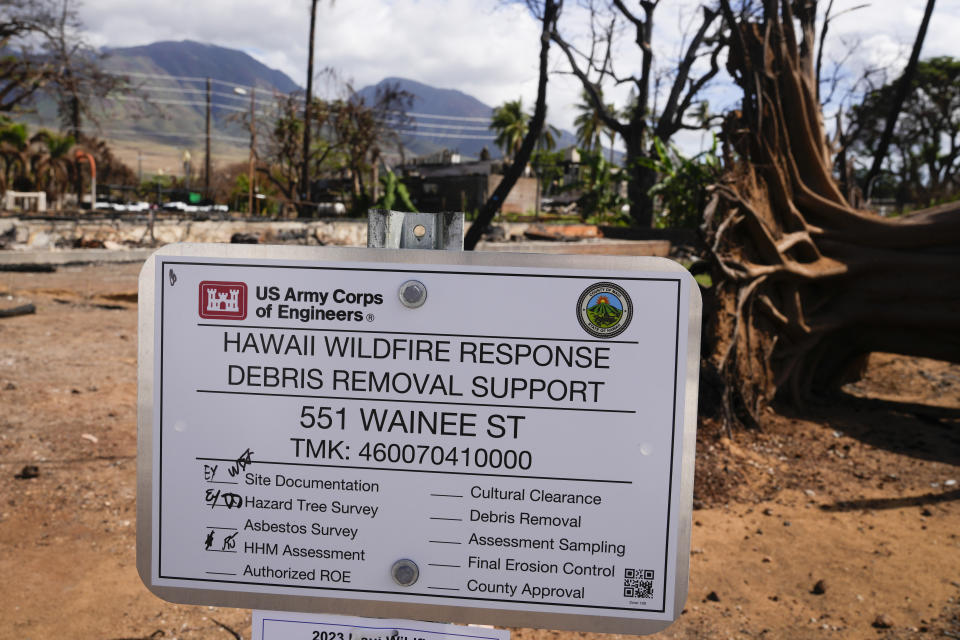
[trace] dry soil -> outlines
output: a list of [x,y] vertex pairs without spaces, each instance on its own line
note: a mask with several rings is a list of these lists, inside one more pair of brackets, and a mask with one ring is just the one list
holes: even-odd
[[[660,636],[667,638],[960,638],[960,365],[875,353],[862,380],[847,387],[844,394],[798,410],[770,411],[760,431],[729,434],[707,420],[700,425],[689,597],[681,618]],[[0,273],[0,294],[34,302],[37,314],[0,319],[0,639],[87,638],[250,638],[250,611],[170,604],[155,597],[143,586],[135,568],[137,265],[61,267],[56,273]],[[587,634],[515,628],[518,640],[573,639]]]

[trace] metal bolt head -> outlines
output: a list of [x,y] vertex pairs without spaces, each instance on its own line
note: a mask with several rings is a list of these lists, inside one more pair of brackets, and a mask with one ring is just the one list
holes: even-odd
[[412,279],[401,284],[398,293],[401,303],[408,308],[417,308],[421,306],[425,303],[427,296],[427,291],[425,285],[418,281]]
[[395,582],[401,586],[411,586],[416,583],[419,577],[419,569],[416,563],[408,559],[402,559],[397,561],[392,565],[391,574]]

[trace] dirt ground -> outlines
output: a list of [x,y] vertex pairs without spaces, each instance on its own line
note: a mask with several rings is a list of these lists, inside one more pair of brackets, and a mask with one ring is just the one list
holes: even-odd
[[[700,424],[689,596],[681,617],[661,638],[960,638],[960,366],[875,353],[862,380],[847,387],[843,395],[797,412],[770,412],[760,432],[738,433],[731,439],[713,423]],[[55,273],[0,273],[0,295],[20,297],[36,304],[37,314],[0,319],[0,639],[84,638],[111,639],[184,639],[250,637],[249,610],[176,605],[157,599],[142,585],[135,567],[137,265],[62,267]],[[568,640],[589,635],[515,628],[517,640]]]

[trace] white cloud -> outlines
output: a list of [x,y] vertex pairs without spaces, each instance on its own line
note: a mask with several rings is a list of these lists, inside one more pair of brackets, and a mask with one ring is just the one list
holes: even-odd
[[383,2],[379,0],[356,0],[337,3],[332,10],[327,8],[324,24],[318,26],[317,63],[331,65],[353,79],[358,86],[374,83],[387,76],[406,77],[438,87],[459,89],[493,105],[521,95],[530,96],[536,85],[537,25],[520,5],[508,5],[494,9],[479,7],[474,0],[435,0]]
[[[375,83],[387,76],[405,77],[439,87],[459,89],[493,105],[523,95],[530,103],[535,92],[539,26],[521,5],[483,6],[472,0],[342,0],[332,5],[321,1],[318,5],[315,68],[332,67],[359,86]],[[137,3],[126,0],[89,0],[82,8],[82,17],[94,44],[118,47],[139,45],[162,40],[195,40],[244,50],[266,65],[282,70],[303,86],[305,82],[310,3],[303,0],[246,0],[237,3],[224,0],[168,0],[163,3]]]
[[[535,98],[540,28],[521,3],[479,2],[475,0],[340,0],[332,5],[322,0],[318,5],[316,67],[332,66],[360,87],[388,76],[405,77],[439,87],[459,89],[493,106],[519,96],[530,106]],[[245,50],[266,65],[283,70],[300,84],[304,84],[309,0],[166,0],[162,3],[127,0],[86,0],[80,12],[95,45],[130,46],[158,41],[190,39]],[[921,0],[875,0],[869,7],[840,17],[832,25],[826,48],[828,56],[841,58],[847,45],[858,42],[848,65],[851,78],[866,65],[889,64],[908,55],[925,3]],[[684,33],[698,22],[697,3],[690,0],[662,3],[657,10],[654,45],[659,65],[666,66],[678,56]],[[924,56],[958,54],[954,39],[960,31],[960,0],[939,0],[923,52]],[[580,89],[577,79],[563,73],[552,75],[549,89],[550,121],[571,131]],[[640,56],[631,31],[625,29],[616,51],[617,71],[625,76],[639,72]],[[567,2],[562,27],[578,46],[587,46],[587,16],[577,3]],[[709,96],[715,109],[732,106],[736,94],[724,75]],[[630,87],[607,88],[608,98],[624,105]],[[551,69],[566,71],[567,65],[555,46],[551,48]],[[860,3],[864,0],[836,0],[835,13]]]

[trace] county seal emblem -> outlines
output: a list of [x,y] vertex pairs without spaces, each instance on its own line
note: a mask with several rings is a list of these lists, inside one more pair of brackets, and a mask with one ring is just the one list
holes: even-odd
[[630,297],[622,287],[610,282],[602,282],[589,286],[580,296],[577,303],[577,317],[582,328],[588,333],[596,337],[605,339],[612,338],[622,333],[630,324],[633,313],[633,306]]

